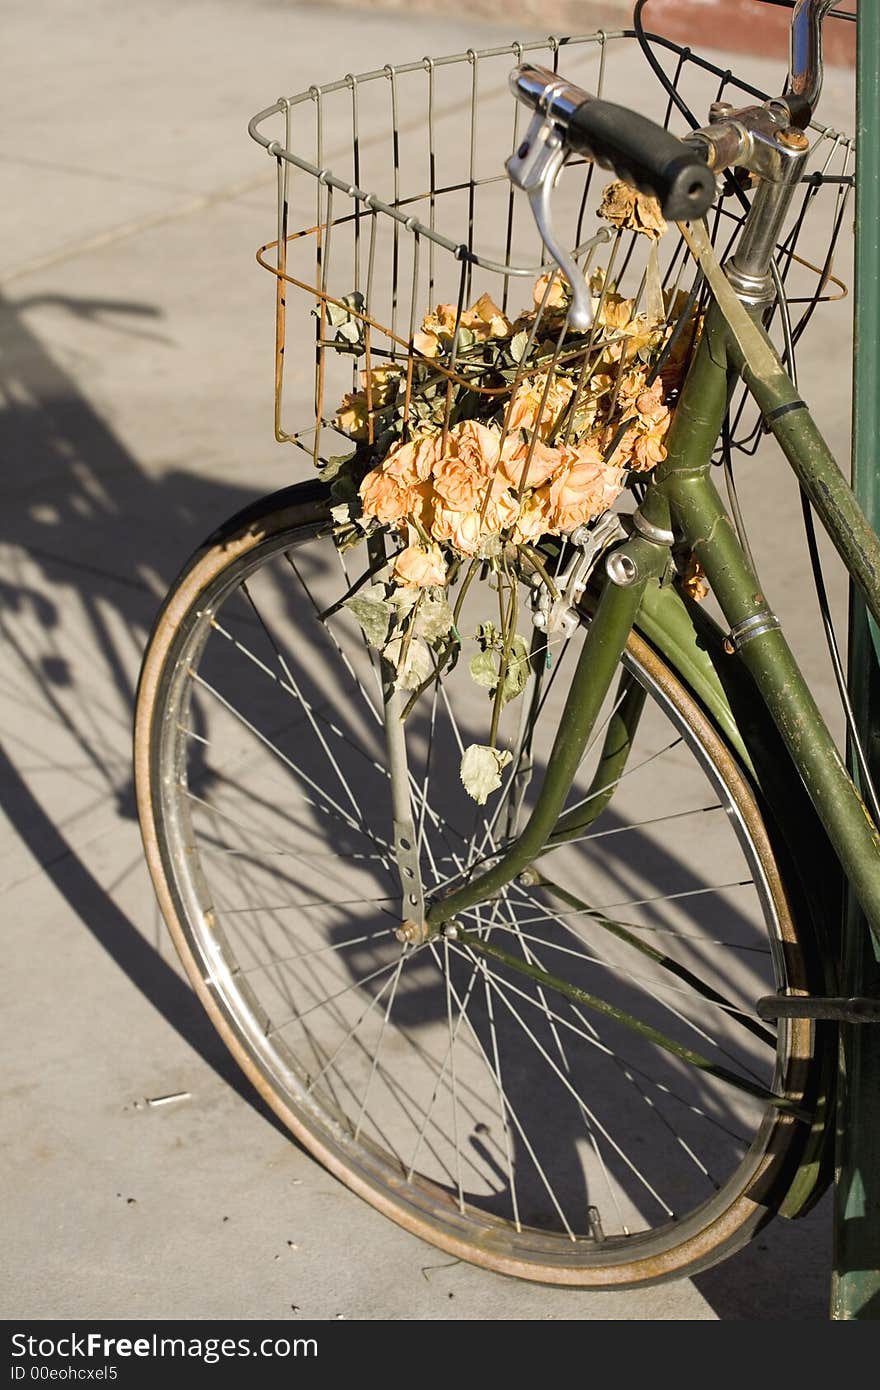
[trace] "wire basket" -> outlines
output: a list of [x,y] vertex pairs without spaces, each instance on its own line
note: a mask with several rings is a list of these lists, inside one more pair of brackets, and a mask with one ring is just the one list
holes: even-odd
[[[510,400],[537,374],[546,401],[561,370],[582,390],[602,350],[609,370],[599,437],[610,458],[626,425],[620,403],[622,380],[633,359],[631,345],[612,350],[622,333],[598,322],[622,301],[637,325],[653,292],[654,357],[649,382],[664,370],[664,403],[671,408],[700,316],[702,293],[685,245],[674,226],[656,246],[635,231],[612,230],[596,216],[607,177],[590,162],[571,157],[561,175],[552,201],[557,231],[596,288],[597,325],[585,336],[571,335],[559,315],[560,289],[524,198],[511,188],[503,164],[522,138],[527,114],[508,92],[508,72],[527,55],[598,96],[632,107],[683,134],[683,120],[670,95],[647,66],[633,30],[523,43],[421,60],[351,76],[280,100],[253,118],[249,132],[277,161],[277,233],[258,253],[259,263],[276,275],[275,438],[301,447],[322,470],[357,445],[375,465],[395,411],[399,438],[425,425],[425,382],[431,382],[428,425],[446,432],[462,412],[497,422],[507,432]],[[847,293],[831,270],[853,183],[854,143],[842,133],[814,124],[809,168],[777,247],[777,266],[787,305],[768,311],[767,324],[780,335],[780,349],[792,351],[819,303]],[[686,48],[648,35],[694,125],[705,124],[712,101],[746,105],[766,95]],[[762,424],[742,391],[732,401],[724,444],[751,453],[760,441]],[[741,202],[724,190],[708,216],[713,239],[723,259],[735,241],[744,218]],[[487,329],[474,305],[484,295],[510,329],[507,348],[486,354]],[[579,401],[569,393],[564,429],[569,437]]]

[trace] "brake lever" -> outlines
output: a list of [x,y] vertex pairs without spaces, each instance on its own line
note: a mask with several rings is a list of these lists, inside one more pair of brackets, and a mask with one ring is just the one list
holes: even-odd
[[577,331],[587,330],[593,322],[592,298],[585,278],[573,257],[557,240],[551,221],[550,195],[566,158],[566,148],[559,128],[547,115],[538,110],[534,115],[524,138],[516,151],[506,162],[506,170],[513,185],[527,194],[532,212],[543,242],[569,284],[573,296],[567,317],[571,327]]

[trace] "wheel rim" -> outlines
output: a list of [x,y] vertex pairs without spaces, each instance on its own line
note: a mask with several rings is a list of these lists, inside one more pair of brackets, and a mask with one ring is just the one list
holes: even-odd
[[[243,545],[239,560],[209,558],[181,601],[184,622],[168,625],[152,656],[160,705],[141,726],[157,730],[151,742],[145,832],[160,896],[191,975],[233,1048],[287,1122],[345,1180],[405,1225],[466,1257],[514,1273],[571,1283],[654,1277],[706,1256],[753,1216],[795,1122],[715,1077],[707,1078],[618,1025],[448,938],[403,952],[392,933],[401,915],[389,852],[390,812],[382,809],[381,730],[368,710],[362,648],[339,636],[318,655],[303,638],[305,613],[342,587],[315,558],[330,541],[303,527]],[[724,1009],[694,991],[590,916],[521,885],[465,927],[653,1024],[662,1018],[665,1036],[774,1091],[796,1096],[803,1083],[804,1030],[795,1025],[772,1057],[740,1020],[757,993],[801,986],[783,898],[752,799],[707,726],[688,727],[664,669],[636,641],[627,664],[649,688],[651,712],[675,737],[649,743],[588,842],[554,851],[554,878],[582,890],[590,878],[590,908],[663,949],[728,1000]],[[470,833],[455,826],[453,787],[417,800],[426,883],[457,873]],[[234,715],[229,656],[260,685],[246,726]],[[679,802],[696,766],[703,790],[700,843],[681,838],[691,818]],[[651,806],[641,767],[676,760],[676,787]],[[450,766],[449,739],[438,731],[449,689],[434,700],[421,742]],[[719,884],[705,881],[707,863],[731,863],[732,844],[749,872]],[[626,789],[640,825],[626,829]],[[482,841],[492,805],[476,818]],[[663,879],[663,897],[648,891],[650,878]],[[674,851],[657,836],[675,826]],[[356,823],[370,807],[369,834]],[[424,765],[412,761],[420,788]]]

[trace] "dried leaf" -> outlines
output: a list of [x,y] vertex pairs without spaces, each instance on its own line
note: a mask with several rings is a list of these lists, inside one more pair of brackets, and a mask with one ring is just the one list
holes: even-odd
[[392,639],[384,649],[383,654],[395,669],[397,673],[395,684],[399,690],[414,690],[430,677],[434,669],[428,647],[421,641],[416,638],[411,639],[407,649],[403,635]]
[[415,633],[431,644],[441,641],[449,632],[453,624],[453,612],[446,600],[425,596],[421,602],[416,620]]
[[419,589],[414,586],[402,585],[394,585],[389,596],[389,601],[398,609],[401,614],[408,613],[419,599],[421,595]]
[[617,228],[631,230],[647,235],[653,239],[661,236],[667,231],[667,223],[663,217],[659,202],[652,196],[640,193],[622,181],[614,180],[605,187],[598,215]]
[[471,676],[477,684],[491,691],[496,687],[498,680],[498,662],[494,650],[490,648],[478,652],[470,659],[469,668]]
[[[342,297],[339,303],[326,302],[325,307],[326,317],[340,345],[337,350],[343,351],[353,350],[358,353],[364,349],[363,322],[362,316],[365,308],[364,295],[358,290]],[[319,313],[319,309],[312,312]]]
[[383,586],[375,585],[345,600],[344,606],[350,610],[361,626],[369,644],[374,647],[381,648],[387,637],[391,616],[391,606],[385,598]]
[[329,457],[324,465],[319,468],[321,480],[328,482],[332,481],[339,473],[342,468],[354,459],[355,455],[353,452],[346,455],[334,456]]
[[484,805],[491,794],[501,786],[503,768],[513,760],[510,750],[500,750],[487,746],[472,744],[465,751],[461,760],[460,777],[466,791],[477,804]]
[[529,334],[525,331],[520,331],[514,335],[509,344],[509,352],[511,357],[516,364],[521,364],[528,345]]
[[682,586],[686,594],[696,603],[702,603],[708,596],[710,589],[703,567],[695,554],[692,551],[687,560],[682,577]]
[[501,698],[502,707],[521,693],[527,682],[529,674],[529,652],[525,639],[519,634],[514,634],[511,641]]

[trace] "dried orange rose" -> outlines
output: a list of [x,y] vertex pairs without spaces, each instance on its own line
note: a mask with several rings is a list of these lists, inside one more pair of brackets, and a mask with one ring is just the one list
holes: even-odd
[[431,529],[431,535],[435,540],[447,542],[462,554],[475,555],[479,549],[483,539],[481,514],[478,510],[458,511],[441,506],[434,507]]
[[646,390],[646,384],[647,369],[637,367],[624,373],[617,386],[617,401],[622,404],[633,404]]
[[440,500],[442,506],[455,511],[479,510],[486,491],[486,477],[482,472],[478,472],[458,457],[454,456],[445,456],[436,465],[433,479],[435,491]]
[[361,372],[361,381],[364,396],[370,398],[373,408],[384,406],[394,399],[403,371],[402,367],[391,364],[383,364],[373,368],[369,372],[365,370]]
[[544,311],[562,310],[567,308],[571,298],[571,290],[567,280],[558,270],[552,269],[536,279],[533,289],[533,300],[535,309],[539,310],[543,305]]
[[570,401],[574,388],[572,381],[554,374],[548,384],[548,373],[540,373],[523,381],[514,394],[505,421],[506,431],[510,434],[523,428],[530,431],[537,430],[542,440],[550,440],[557,429],[561,415]]
[[662,433],[652,432],[642,434],[637,432],[633,445],[630,467],[636,471],[648,471],[664,460],[667,455],[667,451],[662,441]]
[[601,307],[597,312],[597,317],[601,325],[617,332],[625,332],[632,326],[635,300],[623,298],[614,291],[609,291],[606,295]]
[[542,486],[534,491],[527,493],[523,499],[519,514],[511,535],[512,540],[516,543],[529,542],[537,539],[551,531],[550,515],[552,510],[549,486]]
[[433,490],[430,480],[424,483],[416,485],[410,488],[410,508],[408,516],[419,523],[425,531],[430,531],[435,507],[439,500]]
[[522,430],[507,436],[501,450],[500,472],[515,489],[538,487],[549,479],[560,465],[561,456],[558,450],[548,445],[536,436],[525,436]]
[[622,469],[605,463],[602,452],[594,441],[587,441],[579,446],[562,448],[563,466],[550,485],[550,520],[553,531],[568,531],[595,518],[605,511],[622,491],[623,481]]
[[413,343],[415,350],[423,356],[433,358],[438,355],[443,344],[451,342],[454,335],[457,317],[456,305],[446,304],[439,304],[434,311],[426,316],[422,323],[421,330],[414,334]]
[[420,330],[415,332],[413,336],[413,349],[420,356],[433,359],[438,356],[440,349],[440,339],[438,335]]
[[383,365],[361,373],[362,389],[345,395],[337,410],[335,422],[336,427],[356,441],[368,440],[370,413],[393,401],[403,368],[391,364]]
[[385,525],[395,525],[401,522],[410,511],[412,504],[412,494],[408,487],[379,467],[368,473],[361,483],[359,491],[365,517],[373,517]]
[[487,535],[496,535],[510,527],[517,520],[520,510],[520,502],[506,484],[506,480],[499,476],[492,481],[489,500],[483,514],[483,532]]
[[461,422],[452,428],[448,433],[447,448],[475,472],[488,476],[494,473],[499,462],[501,439],[497,431],[475,420],[468,419]]
[[400,441],[392,446],[381,467],[384,472],[406,485],[413,486],[428,480],[440,451],[441,436],[435,433],[414,435],[407,443]]
[[359,441],[367,440],[369,436],[369,414],[366,397],[363,391],[345,394],[336,412],[335,427],[354,440]]
[[478,339],[499,338],[510,336],[513,327],[501,309],[497,306],[488,293],[484,293],[462,316],[462,325],[472,331]]
[[393,572],[395,578],[399,583],[420,587],[442,586],[446,583],[447,566],[440,546],[435,544],[427,548],[421,545],[409,545],[397,554],[394,561]]

